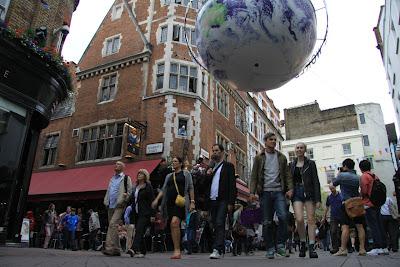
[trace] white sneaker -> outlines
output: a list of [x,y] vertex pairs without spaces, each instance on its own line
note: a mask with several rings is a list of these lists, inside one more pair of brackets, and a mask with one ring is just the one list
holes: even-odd
[[379,254],[379,249],[373,249],[368,252],[367,253],[368,256],[378,256]]
[[217,249],[214,249],[212,253],[210,254],[209,258],[212,259],[220,259],[221,257],[220,253],[219,252]]
[[381,250],[377,253],[380,255],[389,255],[389,252],[387,248],[382,248],[384,249],[378,249]]

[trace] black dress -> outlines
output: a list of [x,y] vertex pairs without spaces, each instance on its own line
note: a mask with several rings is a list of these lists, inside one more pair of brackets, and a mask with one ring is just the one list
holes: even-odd
[[[173,177],[173,173],[167,184],[167,211],[169,220],[171,220],[173,216],[179,217],[181,221],[185,219],[185,207],[179,207],[175,204],[176,196],[177,198],[177,193]],[[184,197],[185,195],[185,177],[183,171],[180,172],[175,174],[176,178],[176,182],[179,190],[180,195]]]

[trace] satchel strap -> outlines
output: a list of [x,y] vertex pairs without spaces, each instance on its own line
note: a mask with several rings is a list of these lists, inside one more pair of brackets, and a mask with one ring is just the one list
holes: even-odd
[[176,190],[178,194],[179,196],[180,194],[176,181],[176,179],[175,172],[173,172],[173,179],[176,189]]

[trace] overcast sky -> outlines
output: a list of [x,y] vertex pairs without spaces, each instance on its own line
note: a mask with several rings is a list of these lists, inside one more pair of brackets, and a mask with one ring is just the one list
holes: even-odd
[[[395,122],[395,115],[385,73],[373,30],[377,24],[380,6],[384,4],[384,0],[326,0],[329,14],[329,25],[328,42],[322,49],[322,53],[315,64],[302,75],[280,88],[267,92],[274,102],[277,108],[281,110],[281,119],[283,119],[283,109],[288,108],[317,100],[321,109],[325,109],[352,104],[375,102],[380,104],[384,115],[385,123]],[[83,53],[114,0],[97,0],[95,5],[93,0],[81,0],[79,5],[73,16],[70,32],[65,43],[63,50],[64,59],[78,63]],[[322,37],[322,30],[319,30],[318,37]],[[320,0],[312,0],[316,4],[320,4]],[[324,26],[326,22],[319,22]],[[317,13],[321,15],[322,10]]]

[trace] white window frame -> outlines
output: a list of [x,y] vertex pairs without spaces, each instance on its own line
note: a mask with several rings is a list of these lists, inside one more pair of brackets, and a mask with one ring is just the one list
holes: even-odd
[[360,121],[361,124],[365,124],[366,122],[365,118],[365,114],[364,113],[360,113],[359,115]]
[[362,137],[363,141],[363,145],[366,146],[370,146],[370,143],[368,135],[363,135]]
[[[179,118],[178,116],[178,120],[177,135],[181,137],[186,138],[188,137],[188,133],[189,119],[188,117],[184,117],[180,116]],[[181,123],[181,122],[185,122],[185,124],[182,124],[185,125],[186,134],[184,134],[180,133],[180,129],[182,125]]]
[[[124,131],[125,127],[124,126],[125,122],[121,121],[114,122],[88,127],[82,128],[81,133],[79,140],[79,145],[77,157],[77,161],[81,163],[84,162],[102,161],[107,160],[118,157],[121,157],[122,152],[124,148],[123,145],[125,136]],[[99,145],[103,146],[101,151],[102,155],[99,156]],[[122,126],[122,132],[118,132],[118,126]],[[120,148],[118,151],[118,147],[115,147],[116,143]],[[103,135],[101,135],[102,129],[104,129]],[[95,128],[96,130],[93,134],[93,131]],[[83,152],[86,155],[82,155]],[[88,135],[85,137],[86,133]]]
[[306,152],[307,153],[307,157],[312,160],[314,159],[314,152],[313,148],[308,148]]
[[114,21],[121,18],[123,11],[124,7],[123,3],[119,3],[121,4],[117,4],[113,6],[111,14],[111,21]]
[[53,133],[46,136],[45,142],[43,146],[43,152],[42,165],[43,167],[54,166],[56,162],[57,156],[58,147],[60,139],[60,133]]
[[[112,72],[114,73],[109,73],[105,75],[103,75],[99,81],[98,100],[98,104],[101,104],[111,102],[114,100],[117,93],[118,83],[118,79],[119,77],[118,72]],[[111,88],[109,88],[110,92],[109,93],[109,98],[105,100],[103,100],[103,92],[105,79],[110,79],[110,81],[113,76],[115,76],[115,78],[114,89],[112,93]],[[108,83],[107,87],[110,87],[110,84]]]
[[[111,36],[105,39],[103,45],[102,56],[104,57],[112,55],[118,53],[120,49],[122,40],[122,35],[120,34],[116,34],[118,35]],[[108,50],[109,46],[110,42],[111,44],[111,51]],[[118,44],[117,45],[115,44],[116,40],[118,40]],[[114,49],[115,46],[115,51]]]
[[228,156],[229,153],[228,153],[231,147],[231,141],[225,136],[220,132],[218,130],[216,133],[216,144],[221,144],[224,148],[224,155],[225,153],[224,159],[226,160]]
[[221,84],[217,83],[216,94],[216,103],[217,109],[221,115],[222,114],[225,118],[229,119],[229,94]]
[[186,46],[185,33],[185,29],[186,31],[188,40],[188,44],[192,46],[196,46],[195,39],[193,42],[192,38],[196,39],[195,27],[189,27],[181,24],[175,23],[177,24],[173,24],[172,31],[172,39],[171,37],[172,42],[176,42],[178,43],[185,44]]
[[[156,74],[155,89],[156,91],[164,89],[165,81],[165,62],[161,62],[157,64],[156,65],[156,71],[155,69]],[[159,77],[162,81],[162,85],[160,88],[158,85]],[[162,68],[162,72],[161,70]]]
[[235,104],[235,125],[237,129],[239,129],[240,132],[245,133],[246,127],[245,112],[239,105]]
[[[170,68],[168,88],[172,90],[180,91],[181,92],[195,94],[197,95],[197,90],[199,70],[197,66],[187,64],[183,64],[178,62],[171,62],[170,64]],[[176,85],[172,86],[171,81],[171,77],[175,77],[173,78],[176,79]],[[192,74],[192,70],[196,72],[196,75]],[[174,66],[174,70],[172,72],[172,66]],[[184,72],[185,68],[188,71]],[[192,84],[192,88],[189,86]],[[183,80],[186,84],[184,85]],[[176,65],[176,70],[175,68]],[[185,88],[182,87],[184,86]]]
[[164,43],[168,42],[168,25],[164,25],[160,27],[160,43]]
[[352,153],[351,147],[351,143],[344,143],[346,144],[342,144],[342,148],[344,156],[345,155],[351,155]]

